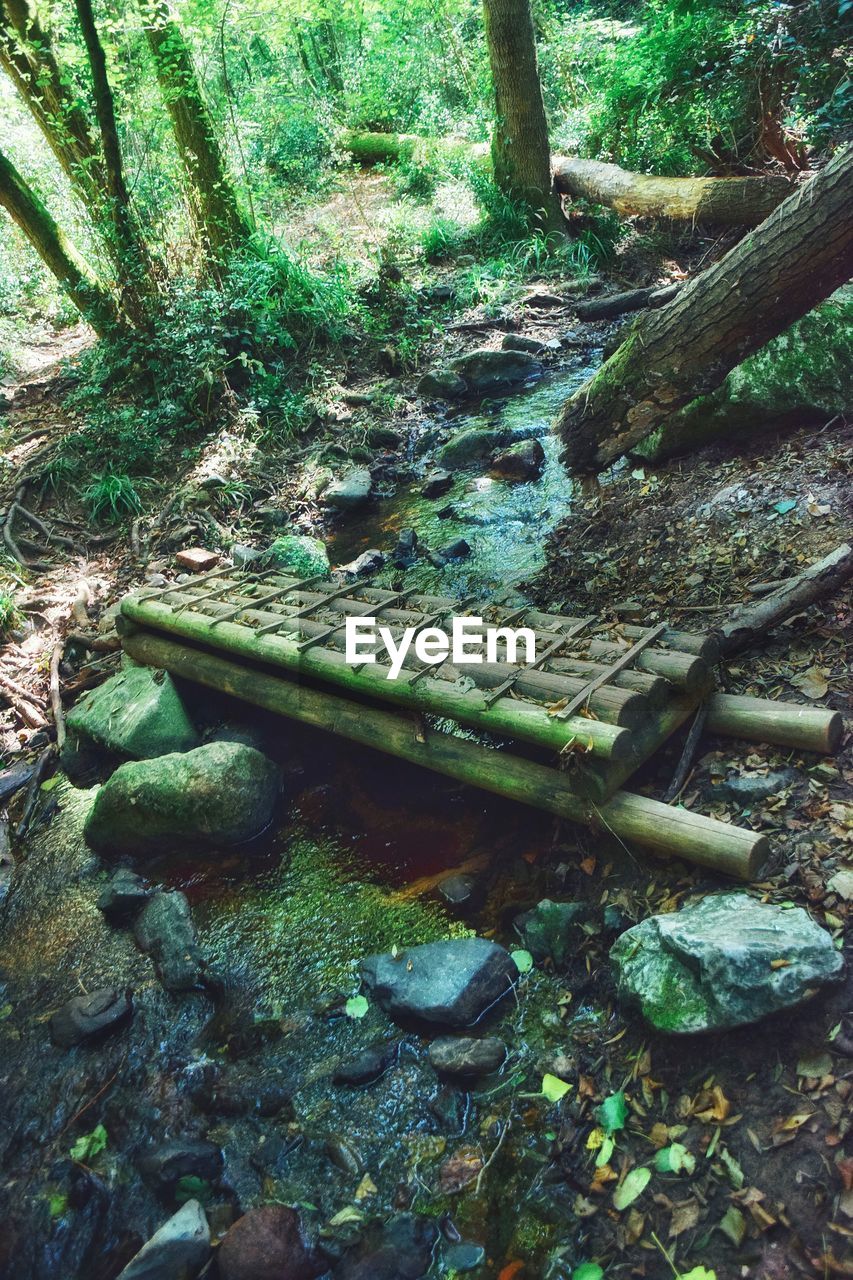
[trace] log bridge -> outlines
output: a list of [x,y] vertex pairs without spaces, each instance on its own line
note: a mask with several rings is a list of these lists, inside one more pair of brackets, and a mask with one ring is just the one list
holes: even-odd
[[[720,651],[716,635],[680,631],[662,623],[645,627],[552,613],[509,602],[512,588],[486,601],[430,595],[417,588],[395,591],[368,580],[300,579],[275,568],[243,573],[228,566],[178,585],[141,590],[123,598],[119,623],[123,648],[131,659],[457,779],[644,846],[659,856],[679,857],[747,881],[755,877],[770,852],[766,836],[622,789],[625,782],[700,707],[711,731],[823,753],[837,750],[843,729],[840,715],[818,708],[714,693]],[[379,649],[375,663],[348,664],[344,644],[346,618],[372,615],[396,637],[406,628],[445,627],[454,616],[479,615],[486,625],[532,628],[536,635],[536,662],[509,662],[505,646],[497,648],[497,661],[454,667],[450,658],[430,666],[419,661],[411,645],[398,678],[390,680]]]

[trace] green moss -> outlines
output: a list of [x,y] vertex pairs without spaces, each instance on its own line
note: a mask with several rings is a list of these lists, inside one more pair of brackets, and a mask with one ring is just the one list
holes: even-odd
[[693,401],[635,447],[632,453],[655,462],[695,448],[713,440],[817,415],[827,417],[849,411],[851,403],[851,371],[853,367],[853,288],[846,286],[730,372],[723,385],[711,394]]

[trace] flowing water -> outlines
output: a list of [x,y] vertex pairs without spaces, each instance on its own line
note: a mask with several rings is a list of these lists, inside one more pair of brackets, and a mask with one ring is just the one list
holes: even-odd
[[[489,1154],[555,1018],[552,981],[534,971],[518,1007],[499,1016],[511,1053],[502,1075],[467,1094],[440,1084],[426,1061],[420,1036],[403,1035],[396,1067],[369,1089],[333,1088],[328,1077],[338,1059],[394,1032],[377,1009],[358,1020],[344,1015],[344,1001],[358,990],[357,961],[367,953],[473,930],[511,939],[510,921],[547,889],[537,863],[553,832],[550,818],[320,734],[238,709],[235,719],[283,765],[287,797],[280,822],[252,848],[162,859],[144,867],[151,880],[187,892],[219,994],[167,995],[126,931],[107,926],[94,903],[108,871],[87,849],[80,833],[91,795],[62,782],[49,798],[52,813],[30,839],[0,933],[0,1044],[4,1062],[4,1161],[17,1180],[5,1197],[6,1238],[0,1245],[0,1275],[31,1276],[108,1280],[170,1208],[138,1175],[138,1159],[151,1143],[206,1135],[224,1148],[226,1173],[219,1186],[196,1188],[224,1224],[234,1206],[272,1199],[299,1204],[314,1229],[349,1206],[352,1215],[330,1233],[343,1246],[363,1222],[409,1207],[433,1216],[445,1212],[465,1238],[486,1244],[491,1261],[472,1275],[495,1277],[506,1259],[521,1256],[557,1259],[548,1275],[561,1278],[574,1252],[569,1189],[542,1177],[547,1164],[544,1112],[503,1146],[480,1195],[451,1196],[438,1187],[440,1165],[462,1146]],[[451,430],[497,423],[542,438],[547,461],[539,481],[512,485],[470,472],[458,476],[449,495],[428,503],[416,478],[332,534],[333,562],[343,563],[369,547],[391,548],[400,530],[411,526],[431,550],[464,536],[471,556],[439,568],[421,558],[404,582],[457,596],[494,590],[541,567],[545,537],[568,508],[572,492],[548,429],[555,411],[588,371],[579,361],[530,389],[446,421]],[[293,1093],[293,1119],[210,1119],[189,1100],[194,1082],[222,1060],[285,1073]],[[43,1020],[70,995],[105,985],[134,988],[135,1012],[131,1030],[109,1038],[101,1048],[61,1051],[50,1046]],[[437,880],[458,867],[481,877],[481,905],[472,917],[454,913],[434,890]],[[110,1141],[92,1168],[68,1158],[72,1140],[103,1123]],[[212,724],[236,711],[187,690],[197,712]],[[443,1275],[440,1246],[430,1275]]]

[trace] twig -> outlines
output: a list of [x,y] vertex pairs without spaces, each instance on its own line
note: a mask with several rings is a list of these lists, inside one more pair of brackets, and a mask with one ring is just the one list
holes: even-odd
[[663,797],[663,803],[673,803],[677,798],[685,785],[708,714],[708,705],[707,700],[700,705],[697,711],[687,737],[673,777]]
[[475,1188],[475,1195],[479,1196],[481,1187],[482,1180],[486,1172],[494,1161],[500,1150],[511,1125],[511,1120],[508,1118],[504,1125],[497,1142],[488,1159],[479,1171]]
[[60,665],[64,652],[65,646],[62,641],[53,646],[50,662],[50,698],[56,733],[57,746],[61,749],[64,743],[66,735],[65,722],[61,699],[60,678]]
[[0,672],[0,686],[10,704],[28,727],[35,729],[42,729],[46,727],[47,722],[38,703],[34,701],[30,693]]
[[43,750],[38,759],[35,770],[28,786],[23,813],[15,832],[16,840],[22,840],[26,834],[37,803],[41,782],[56,753],[55,744],[51,743]]

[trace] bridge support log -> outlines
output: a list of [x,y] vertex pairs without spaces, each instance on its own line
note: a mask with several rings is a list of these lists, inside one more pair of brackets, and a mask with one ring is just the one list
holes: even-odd
[[715,694],[709,699],[706,729],[710,732],[751,741],[801,749],[824,754],[834,754],[840,745],[843,734],[843,719],[839,712],[819,707],[764,699],[743,695]]
[[174,675],[236,697],[251,704],[385,752],[470,784],[642,845],[658,855],[678,857],[745,881],[752,880],[768,855],[768,842],[764,836],[641,796],[620,791],[599,806],[573,792],[571,776],[555,768],[425,728],[420,720],[324,692],[141,629],[127,628],[122,643],[129,657],[146,665],[164,668]]

